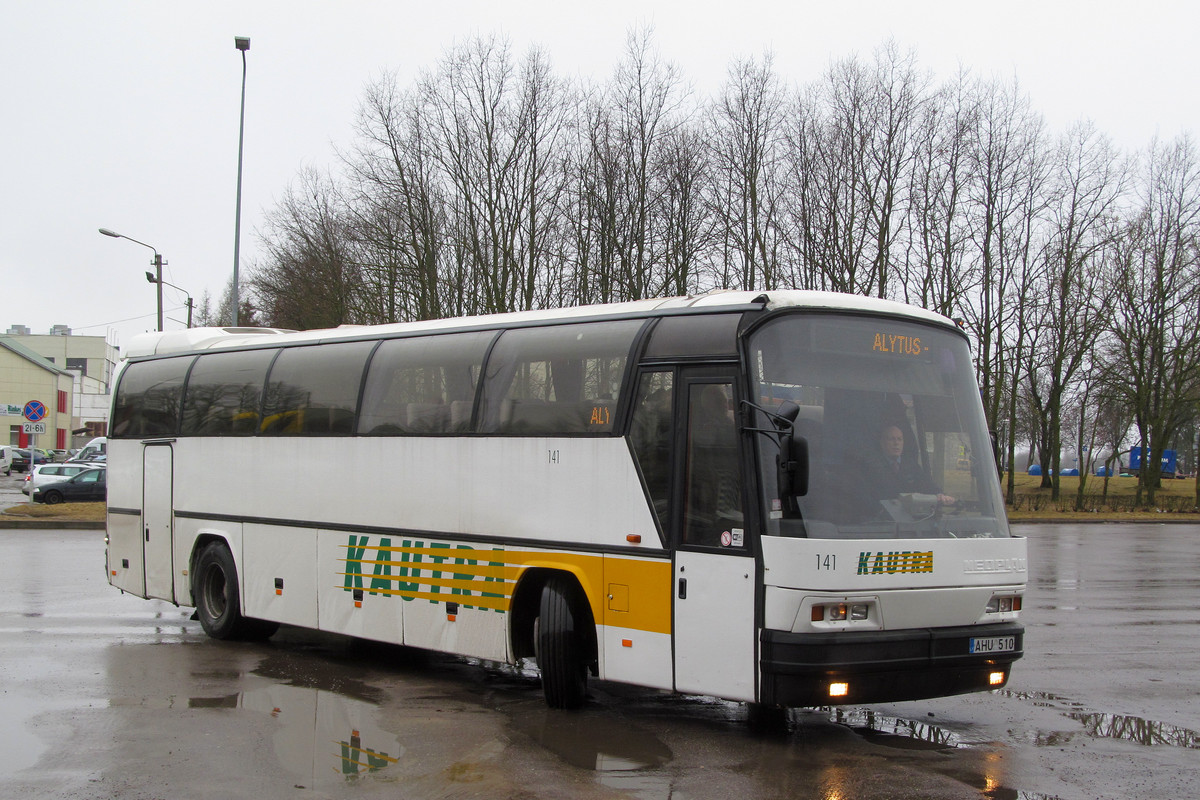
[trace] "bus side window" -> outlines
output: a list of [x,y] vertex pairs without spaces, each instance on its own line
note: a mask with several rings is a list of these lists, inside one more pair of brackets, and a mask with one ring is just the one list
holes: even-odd
[[347,435],[354,432],[358,393],[367,358],[374,346],[374,342],[362,341],[315,346],[284,348],[271,366],[267,381],[261,433],[271,435]]
[[113,438],[133,438],[174,435],[178,433],[181,413],[181,402],[185,379],[194,357],[185,357],[130,363],[122,373],[117,387],[111,424]]
[[481,393],[481,432],[545,436],[612,433],[614,403],[619,398],[626,364],[635,339],[645,323],[639,320],[622,320],[504,330],[489,355]]
[[369,365],[358,428],[360,434],[382,436],[460,433],[469,431],[476,387],[486,349],[495,336],[495,332],[485,331],[389,340],[382,343],[373,356]]
[[183,401],[181,436],[235,435],[252,435],[258,430],[261,401],[267,371],[276,350],[256,350],[204,354],[199,357],[189,374]]
[[673,420],[672,409],[673,371],[645,372],[640,379],[630,432],[630,439],[653,507],[663,530],[670,530],[668,516]]

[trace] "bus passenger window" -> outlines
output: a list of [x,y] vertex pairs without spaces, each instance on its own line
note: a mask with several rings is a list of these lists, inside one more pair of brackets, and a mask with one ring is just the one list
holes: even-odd
[[728,383],[692,384],[688,395],[689,411],[686,469],[684,543],[715,547],[742,546],[741,536],[736,534],[744,527],[743,519],[732,384]]
[[506,330],[489,356],[482,392],[482,432],[546,436],[578,434],[612,434],[614,429],[614,415],[630,351],[637,335],[645,324],[640,319]]
[[116,391],[110,434],[113,438],[139,438],[149,436],[175,435],[179,429],[181,399],[186,375],[194,357],[184,357],[130,363],[122,373]]
[[372,357],[368,370],[358,431],[362,434],[384,436],[409,434],[422,435],[466,432],[470,426],[474,396],[485,353],[496,333],[488,331],[398,339],[383,342]]
[[258,430],[261,399],[267,371],[276,350],[258,350],[205,354],[199,357],[189,374],[183,402],[181,435],[209,436],[218,435],[252,435]]
[[374,342],[364,341],[283,349],[270,369],[265,396],[261,432],[268,435],[307,435],[352,434],[354,430],[358,393],[366,360],[374,346]]

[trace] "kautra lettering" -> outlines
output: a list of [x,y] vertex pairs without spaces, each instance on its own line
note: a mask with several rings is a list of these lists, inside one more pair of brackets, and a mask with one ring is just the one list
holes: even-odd
[[[420,599],[436,604],[442,602],[460,602],[460,598],[470,598],[474,602],[461,602],[461,609],[481,608],[504,612],[511,589],[506,577],[507,564],[502,561],[480,560],[469,555],[478,553],[501,554],[502,550],[481,551],[466,545],[453,546],[447,543],[402,540],[400,546],[393,546],[391,537],[381,537],[374,546],[369,537],[351,534],[346,544],[345,571],[340,573],[343,579],[341,588],[348,592],[364,589],[364,577],[370,577],[366,593],[386,598],[399,597],[405,601]],[[443,565],[452,565],[453,571],[439,569]]]
[[871,551],[859,551],[857,575],[909,573],[932,573],[934,565],[933,551],[880,551],[872,553]]

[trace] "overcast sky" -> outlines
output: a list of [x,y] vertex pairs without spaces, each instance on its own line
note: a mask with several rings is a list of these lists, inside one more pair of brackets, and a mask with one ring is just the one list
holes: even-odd
[[[855,54],[866,57],[889,36],[941,79],[964,67],[977,74],[1017,79],[1054,131],[1087,117],[1124,149],[1141,150],[1152,139],[1199,133],[1200,2],[1018,1],[999,3],[798,0],[722,2],[650,0],[571,3],[530,0],[399,2],[392,0],[183,2],[11,0],[0,18],[0,73],[3,77],[0,145],[0,335],[16,323],[43,334],[59,323],[79,334],[108,335],[120,345],[155,325],[155,287],[145,281],[151,250],[97,233],[103,226],[155,246],[167,262],[164,278],[200,298],[207,289],[216,303],[232,273],[241,62],[233,37],[249,36],[241,242],[243,273],[256,261],[261,220],[302,166],[332,166],[335,147],[350,144],[353,115],[365,83],[392,70],[405,88],[452,45],[479,34],[506,36],[518,57],[532,45],[542,46],[559,75],[607,79],[622,55],[629,30],[650,25],[661,57],[676,64],[701,96],[715,93],[734,58],[773,53],[778,75],[791,86],[816,80],[831,60]],[[183,295],[166,288],[167,329],[184,327]]]

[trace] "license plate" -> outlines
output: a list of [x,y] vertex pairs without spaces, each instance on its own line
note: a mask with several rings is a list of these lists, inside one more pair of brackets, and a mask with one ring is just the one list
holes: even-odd
[[969,639],[969,652],[973,654],[986,654],[1012,652],[1016,650],[1016,638],[1012,636],[1003,636],[999,637],[975,638]]

